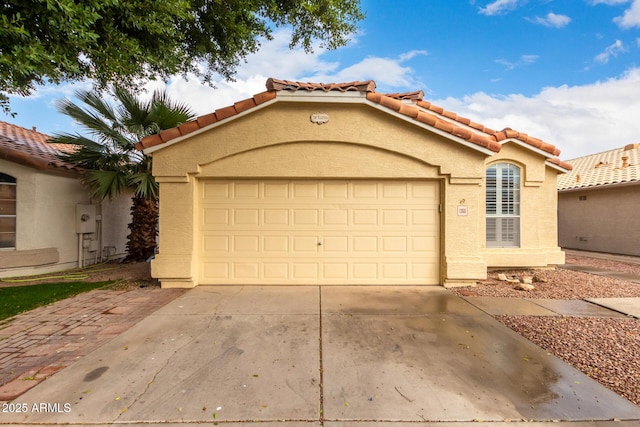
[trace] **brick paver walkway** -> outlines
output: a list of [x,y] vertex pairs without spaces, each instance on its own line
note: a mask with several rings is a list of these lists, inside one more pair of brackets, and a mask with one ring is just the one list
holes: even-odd
[[141,288],[127,291],[119,290],[96,290],[85,293],[15,316],[10,322],[0,325],[0,401],[10,401],[47,378],[131,327],[139,321],[185,292],[181,289]]

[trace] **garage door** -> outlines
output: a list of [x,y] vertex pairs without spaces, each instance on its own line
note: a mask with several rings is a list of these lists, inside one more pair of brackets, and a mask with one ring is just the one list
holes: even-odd
[[431,181],[244,181],[203,180],[200,189],[200,284],[440,284],[440,255],[439,185]]

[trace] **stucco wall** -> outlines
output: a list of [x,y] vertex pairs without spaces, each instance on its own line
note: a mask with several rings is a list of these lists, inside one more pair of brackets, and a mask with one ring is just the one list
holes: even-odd
[[[17,233],[15,250],[0,250],[0,277],[38,274],[78,267],[79,251],[79,242],[76,230],[76,204],[91,204],[88,191],[74,175],[66,176],[51,174],[0,159],[0,172],[16,177],[17,189]],[[113,241],[122,254],[127,229],[119,230],[110,224],[102,230],[104,235],[109,236],[109,242]],[[87,238],[96,241],[95,247],[82,249],[84,264],[87,265],[100,260],[99,252],[98,229],[96,233],[88,234]],[[107,209],[108,215],[103,214],[103,218],[121,216],[119,202]]]
[[640,256],[640,226],[638,226],[638,212],[640,212],[640,186],[636,185],[604,188],[565,192],[559,192],[558,208],[559,245],[566,248],[629,255]]
[[[154,174],[160,184],[160,252],[152,264],[152,273],[166,286],[195,286],[198,282],[198,261],[196,229],[198,179],[209,177],[231,178],[238,177],[268,178],[273,177],[308,178],[371,178],[434,179],[441,183],[442,227],[441,257],[442,261],[442,283],[446,285],[469,284],[486,277],[487,257],[493,262],[504,259],[498,251],[487,254],[485,250],[484,179],[487,155],[370,106],[359,104],[277,103],[153,152]],[[546,230],[526,231],[522,237],[526,244],[511,261],[526,259],[528,263],[538,265],[554,263],[562,254],[555,243],[555,171],[548,172],[541,155],[530,155],[527,150],[506,148],[505,158],[514,157],[527,167],[526,219],[547,226]],[[309,116],[319,111],[328,115],[330,122],[320,125],[310,122]]]
[[[87,191],[75,177],[58,176],[43,173],[31,168],[0,160],[0,171],[16,178],[17,190],[17,230],[15,254],[5,253],[6,258],[12,255],[21,256],[20,251],[28,251],[32,254],[42,250],[54,248],[59,256],[57,262],[51,263],[52,259],[48,257],[41,259],[44,264],[20,268],[6,268],[1,270],[0,274],[4,277],[15,275],[40,273],[74,267],[77,263],[78,255],[78,240],[75,230],[75,205],[79,203],[90,203]],[[37,258],[31,261],[38,263]],[[0,257],[4,254],[0,251]]]

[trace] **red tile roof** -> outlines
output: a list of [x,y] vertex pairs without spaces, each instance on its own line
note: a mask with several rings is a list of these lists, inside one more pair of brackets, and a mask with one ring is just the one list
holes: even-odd
[[622,148],[619,148],[570,160],[568,161],[573,167],[573,171],[558,177],[557,187],[560,192],[565,191],[591,189],[621,185],[640,184],[640,144],[630,144]]
[[344,92],[355,91],[366,94],[367,100],[456,137],[494,152],[499,152],[504,141],[515,140],[547,153],[550,162],[564,169],[571,169],[571,165],[556,158],[561,152],[556,147],[541,140],[508,128],[496,131],[423,100],[423,92],[419,91],[403,93],[383,94],[375,91],[376,86],[374,81],[357,81],[345,83],[305,83],[269,78],[266,83],[267,91],[200,117],[193,121],[185,123],[178,127],[145,138],[136,145],[140,150],[160,145],[198,130],[212,124],[234,116],[268,101],[275,99],[278,91],[333,91]]
[[31,167],[42,170],[52,169],[60,171],[79,171],[73,165],[63,161],[56,157],[61,153],[69,151],[69,147],[63,144],[51,144],[47,142],[51,137],[39,132],[34,129],[30,130],[16,125],[0,121],[0,158]]

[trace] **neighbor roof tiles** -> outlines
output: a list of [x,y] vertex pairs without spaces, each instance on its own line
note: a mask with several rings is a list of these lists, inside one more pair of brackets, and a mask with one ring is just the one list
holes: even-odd
[[559,191],[564,191],[580,189],[603,187],[623,184],[640,183],[640,144],[631,144],[624,147],[578,158],[567,162],[573,166],[573,170],[569,173],[559,176],[557,185]]
[[61,160],[57,156],[65,151],[69,152],[69,147],[63,144],[51,144],[47,142],[50,138],[48,135],[41,133],[34,129],[30,130],[19,126],[0,121],[0,158],[24,165],[42,170],[50,169],[65,170],[69,171],[76,170],[74,166]]
[[[215,123],[232,117],[268,101],[275,99],[280,91],[297,91],[348,92],[355,91],[365,94],[367,100],[456,137],[494,152],[499,152],[503,141],[516,140],[546,153],[550,156],[558,156],[560,152],[556,147],[541,140],[508,128],[501,131],[496,131],[423,100],[423,91],[389,94],[383,94],[375,91],[376,86],[374,81],[357,81],[345,83],[307,83],[269,78],[266,84],[267,90],[252,97],[198,118],[173,129],[146,137],[136,145],[138,149],[145,149],[163,144],[178,137],[183,136]],[[549,158],[551,162],[562,168],[571,169],[570,165],[555,158]]]

